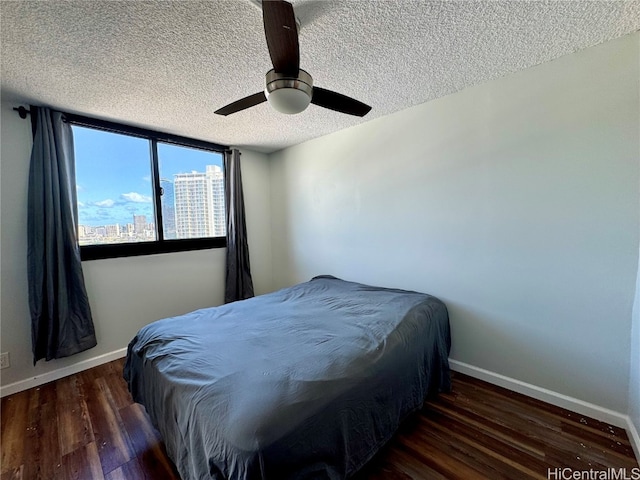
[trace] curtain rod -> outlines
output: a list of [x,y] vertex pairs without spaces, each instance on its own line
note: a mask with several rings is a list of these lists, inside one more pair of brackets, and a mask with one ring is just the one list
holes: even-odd
[[18,112],[18,113],[21,119],[26,119],[27,115],[31,113],[31,111],[22,106],[18,107],[14,107],[13,110]]

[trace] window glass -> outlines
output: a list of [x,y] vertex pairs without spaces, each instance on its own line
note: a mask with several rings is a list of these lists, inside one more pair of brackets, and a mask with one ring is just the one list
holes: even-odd
[[160,182],[162,189],[161,203],[164,238],[168,240],[226,236],[225,219],[223,157],[221,153],[157,142]]
[[158,239],[156,230],[150,155],[150,140],[142,138],[73,125],[76,177],[78,224],[78,237],[80,245],[97,245],[154,241]]
[[67,113],[74,137],[78,225],[78,235],[82,260],[89,260],[226,247],[226,238],[224,179],[224,155],[226,146]]

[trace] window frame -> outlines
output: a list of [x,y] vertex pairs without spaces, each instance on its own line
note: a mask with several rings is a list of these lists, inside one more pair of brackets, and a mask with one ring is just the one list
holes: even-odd
[[223,248],[227,246],[226,237],[213,237],[182,239],[164,239],[161,199],[161,188],[157,146],[158,142],[178,146],[203,150],[220,153],[222,157],[223,171],[226,159],[225,154],[230,147],[214,143],[109,121],[97,119],[75,114],[65,113],[66,121],[72,125],[100,130],[112,133],[127,135],[149,140],[150,152],[150,171],[153,181],[154,221],[157,232],[157,239],[152,241],[97,245],[80,245],[81,261],[179,252],[208,249]]

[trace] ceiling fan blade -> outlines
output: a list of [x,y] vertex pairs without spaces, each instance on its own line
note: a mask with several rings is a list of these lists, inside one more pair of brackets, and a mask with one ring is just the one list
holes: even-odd
[[298,74],[300,57],[297,27],[294,12],[291,3],[281,0],[263,0],[262,3],[264,26],[267,44],[269,52],[275,72],[290,75],[296,77]]
[[329,109],[343,113],[363,117],[371,110],[371,107],[359,101],[339,93],[314,86],[311,103]]
[[262,91],[257,93],[236,101],[230,104],[225,106],[214,112],[216,114],[226,116],[230,114],[238,112],[254,106],[264,102],[267,100],[264,91]]

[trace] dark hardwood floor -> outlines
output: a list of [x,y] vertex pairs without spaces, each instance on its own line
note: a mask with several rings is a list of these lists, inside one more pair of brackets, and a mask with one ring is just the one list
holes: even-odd
[[[581,471],[626,468],[628,476],[638,465],[624,430],[483,382],[461,374],[453,373],[453,391],[427,402],[421,411],[408,418],[392,441],[356,476],[356,480],[468,479],[548,479],[549,469],[569,468]],[[69,479],[96,480],[179,479],[174,467],[167,457],[160,436],[150,423],[143,408],[133,403],[122,377],[123,358],[36,388],[3,398],[1,404],[1,480],[18,479]]]

